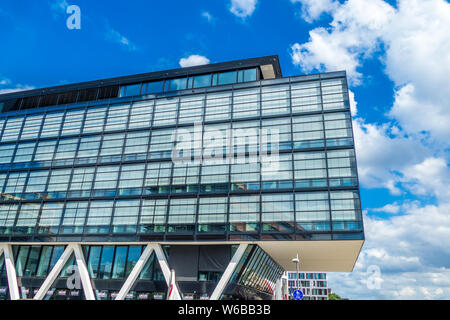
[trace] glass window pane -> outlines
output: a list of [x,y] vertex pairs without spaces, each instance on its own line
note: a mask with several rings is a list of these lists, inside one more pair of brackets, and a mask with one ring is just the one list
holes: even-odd
[[231,71],[233,72],[229,72],[219,73],[218,76],[218,85],[223,85],[236,83],[237,79],[237,72],[235,71]]
[[211,86],[211,74],[206,75],[198,76],[194,77],[194,88],[199,88]]
[[159,81],[155,82],[150,82],[145,84],[143,89],[143,93],[147,94],[158,93],[163,91],[163,87],[164,81]]
[[121,279],[125,277],[125,273],[126,259],[128,247],[124,246],[117,246],[116,248],[116,252],[114,262],[112,278],[115,279]]

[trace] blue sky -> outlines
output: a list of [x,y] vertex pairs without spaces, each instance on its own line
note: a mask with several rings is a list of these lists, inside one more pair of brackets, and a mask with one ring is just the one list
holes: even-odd
[[[448,78],[450,71],[450,4],[445,0],[281,0],[109,1],[65,0],[22,1],[4,0],[0,6],[0,93],[180,67],[181,58],[187,63],[212,63],[275,54],[279,55],[283,74],[287,76],[325,71],[346,70],[349,76],[359,170],[367,240],[353,274],[330,274],[330,285],[338,294],[354,299],[450,299],[450,174],[449,165],[450,107],[450,89]],[[78,5],[81,10],[81,30],[69,30],[66,26],[68,5]]]

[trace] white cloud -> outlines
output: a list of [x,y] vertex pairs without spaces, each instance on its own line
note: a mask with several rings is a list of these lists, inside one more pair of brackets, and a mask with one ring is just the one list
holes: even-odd
[[[329,273],[329,284],[339,295],[355,299],[422,299],[426,298],[443,299],[450,297],[450,248],[448,244],[450,240],[450,202],[437,206],[433,205],[421,206],[416,202],[401,207],[402,214],[394,216],[389,219],[381,219],[366,215],[364,219],[366,242],[354,269],[353,273]],[[380,288],[368,288],[366,284],[372,280],[369,271],[371,266],[377,266],[381,273],[379,277],[382,281]],[[414,293],[409,289],[404,288],[412,288]]]
[[202,17],[206,19],[209,23],[214,24],[215,22],[215,18],[212,14],[207,11],[203,11],[201,14]]
[[[385,67],[384,72],[395,83],[392,93],[394,101],[385,119],[373,124],[360,117],[353,120],[359,176],[363,187],[389,189],[392,194],[404,196],[379,208],[371,209],[364,219],[366,242],[352,274],[329,274],[329,283],[336,293],[352,298],[395,299],[448,299],[450,292],[450,175],[449,161],[450,111],[448,107],[450,92],[448,81],[450,67],[450,4],[443,0],[398,0],[395,8],[382,0],[363,0],[334,1],[335,6],[330,9],[321,8],[319,4],[304,0],[292,1],[301,2],[304,18],[308,21],[318,20],[323,13],[329,13],[332,21],[328,26],[315,28],[310,31],[310,40],[305,43],[296,43],[291,46],[292,61],[308,73],[315,70],[326,71],[346,69],[352,86],[362,84],[366,76],[362,73],[364,63],[376,57]],[[379,290],[370,290],[367,286],[370,276],[367,270],[371,266],[378,266],[382,273],[379,277],[383,282]],[[351,90],[350,95],[352,114],[356,114],[358,97]],[[387,219],[374,218],[380,212],[393,214]]]
[[56,17],[56,15],[66,14],[67,7],[69,6],[67,0],[55,0],[51,2],[50,7],[54,14],[54,17]]
[[190,55],[189,57],[180,59],[179,64],[182,68],[194,66],[209,64],[210,62],[211,61],[207,58],[203,56],[199,55]]
[[[431,133],[431,138],[441,142],[446,140],[450,133],[450,109],[446,106],[450,100],[450,89],[447,78],[450,73],[450,33],[446,30],[450,29],[450,4],[443,0],[399,0],[397,9],[382,0],[349,0],[342,4],[335,1],[330,11],[333,19],[328,28],[316,28],[310,31],[310,38],[308,42],[300,44],[296,43],[291,46],[292,61],[306,72],[315,70],[326,71],[347,70],[351,85],[359,85],[363,79],[361,68],[365,60],[372,57],[374,52],[383,53],[379,49],[382,44],[385,50],[381,59],[386,67],[385,72],[394,82],[397,88],[395,95],[395,102],[389,114],[407,133],[418,134],[426,131]],[[313,5],[311,1],[301,0],[302,8],[308,12],[314,8],[319,8],[317,12],[324,12],[319,4]]]
[[252,15],[256,7],[258,0],[231,0],[231,4],[230,11],[235,15],[240,18],[246,18]]
[[9,88],[6,88],[0,89],[0,94],[4,94],[16,92],[30,90],[35,89],[35,87],[27,85],[18,84],[13,87]]
[[329,13],[333,11],[337,8],[337,3],[333,0],[291,0],[292,3],[300,3],[302,7],[301,8],[301,15],[304,20],[311,23],[321,17],[325,13]]
[[[309,72],[314,70],[327,71],[346,70],[351,84],[360,84],[362,75],[358,70],[361,65],[360,59],[363,57],[370,57],[372,52],[377,48],[381,37],[387,30],[387,26],[395,12],[394,8],[382,0],[372,0],[368,1],[354,0],[349,0],[340,6],[338,3],[331,7],[333,18],[329,28],[317,28],[310,31],[310,40],[303,44],[296,43],[291,46],[291,55],[294,64],[300,66],[304,71]],[[314,8],[308,5],[309,1],[305,3],[307,8]]]
[[396,201],[395,203],[391,204],[388,204],[380,208],[373,209],[370,211],[377,212],[381,212],[395,214],[399,213],[401,209],[401,206],[398,205]]
[[363,187],[374,188],[388,188],[392,194],[397,195],[401,194],[398,183],[402,181],[402,172],[408,167],[421,162],[432,153],[418,141],[406,136],[392,134],[392,128],[388,124],[378,125],[366,123],[363,119],[358,118],[353,121],[353,126],[355,138],[355,146],[358,163],[358,170],[360,181]]
[[120,45],[130,51],[136,51],[137,47],[126,37],[121,34],[116,30],[108,26],[105,38],[109,41]]

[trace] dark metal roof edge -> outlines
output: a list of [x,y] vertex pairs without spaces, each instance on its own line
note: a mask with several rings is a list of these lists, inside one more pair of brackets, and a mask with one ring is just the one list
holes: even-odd
[[160,80],[186,76],[244,68],[249,68],[269,64],[273,65],[276,78],[282,78],[282,73],[278,55],[267,56],[247,59],[243,59],[217,63],[190,67],[173,69],[140,74],[116,77],[105,79],[96,80],[56,86],[35,89],[8,93],[0,95],[0,100],[4,100],[28,97],[46,94],[63,93],[68,91],[108,86],[112,85],[131,84],[136,82]]

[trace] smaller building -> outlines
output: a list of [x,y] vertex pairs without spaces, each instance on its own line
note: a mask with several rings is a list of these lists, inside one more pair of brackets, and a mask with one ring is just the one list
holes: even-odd
[[[328,300],[328,294],[332,290],[328,288],[327,279],[327,273],[309,272],[299,272],[298,278],[295,271],[288,271],[288,285],[289,295],[292,300],[292,295],[295,290],[300,289],[304,295],[303,300]],[[297,278],[298,280],[298,286],[297,283]]]

